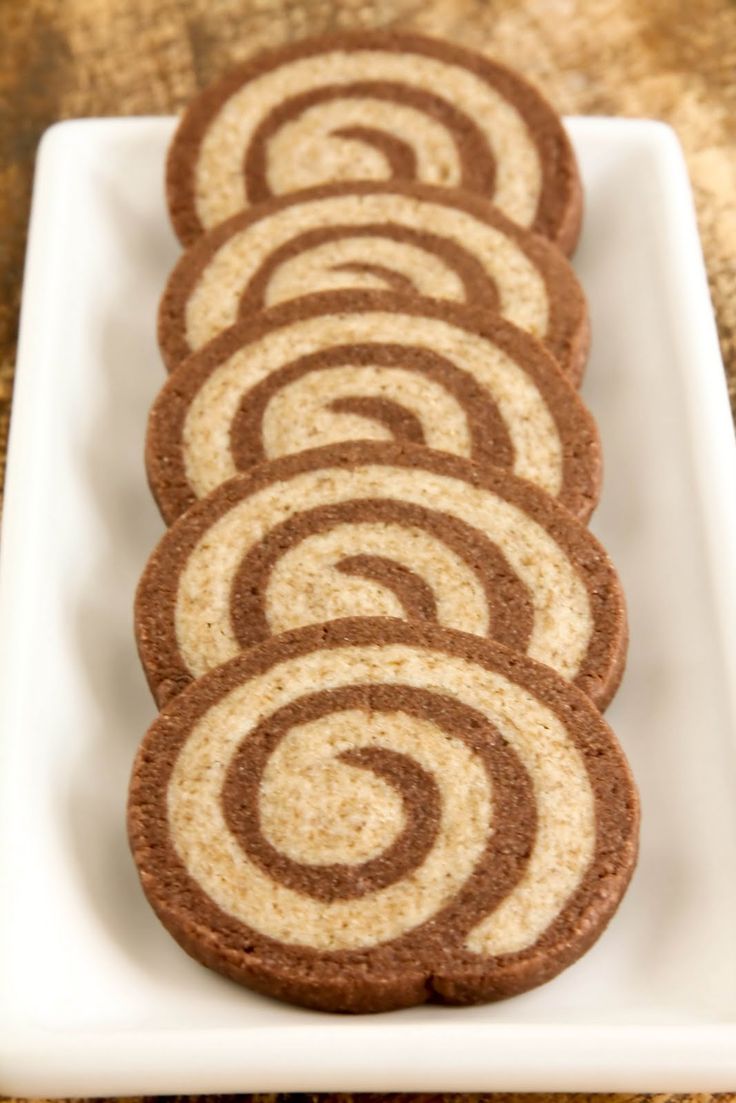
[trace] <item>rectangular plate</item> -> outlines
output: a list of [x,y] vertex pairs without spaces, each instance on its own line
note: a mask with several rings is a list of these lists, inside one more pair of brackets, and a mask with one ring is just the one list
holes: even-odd
[[716,1090],[736,1085],[736,765],[731,674],[736,668],[736,457],[726,391],[684,162],[672,131],[652,122],[574,119],[569,124],[583,172],[587,201],[585,232],[574,262],[590,299],[594,340],[584,394],[600,424],[606,459],[605,492],[593,526],[621,571],[630,606],[631,644],[627,678],[608,716],[632,761],[644,801],[641,861],[630,891],[608,932],[583,959],[546,987],[502,1003],[465,1009],[426,1007],[372,1017],[335,1017],[290,1007],[253,995],[190,961],[159,925],[144,899],[125,842],[126,781],[136,745],[155,713],[134,651],[131,604],[139,572],[163,528],[146,486],[142,457],[147,410],[164,377],[155,342],[156,303],[177,251],[164,208],[161,165],[174,123],[169,119],[77,120],[52,128],[42,143],[34,198],[9,461],[0,581],[0,1090],[13,1094],[73,1096],[278,1090]]

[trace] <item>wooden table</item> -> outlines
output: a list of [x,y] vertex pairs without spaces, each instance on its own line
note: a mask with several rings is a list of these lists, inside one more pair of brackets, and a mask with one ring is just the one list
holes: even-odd
[[[392,24],[438,34],[481,49],[523,70],[563,113],[645,116],[665,120],[676,128],[684,147],[691,175],[733,408],[736,409],[736,5],[728,0],[649,0],[424,0],[119,0],[0,0],[0,42],[4,46],[0,80],[0,479],[4,460],[11,397],[24,249],[34,158],[43,129],[62,118],[96,115],[169,114],[180,110],[192,94],[234,61],[242,59],[261,47],[331,29]],[[717,1097],[623,1096],[598,1097],[610,1101],[686,1099],[704,1101]],[[504,1095],[504,1103],[549,1098]],[[579,1103],[585,1096],[555,1096],[562,1103]],[[285,1097],[257,1096],[264,1103]],[[736,1093],[719,1097],[736,1102]]]

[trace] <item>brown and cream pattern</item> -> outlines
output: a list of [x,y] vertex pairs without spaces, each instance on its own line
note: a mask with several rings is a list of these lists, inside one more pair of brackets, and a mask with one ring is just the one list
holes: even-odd
[[261,54],[212,85],[191,102],[179,126],[168,157],[167,184],[170,211],[176,232],[185,244],[242,209],[277,196],[333,181],[402,179],[467,190],[491,200],[507,218],[547,236],[567,252],[573,249],[580,227],[581,191],[574,155],[559,118],[542,97],[518,74],[479,55],[451,44],[416,35],[391,31],[348,33],[304,41]]
[[334,622],[281,635],[210,673],[172,701],[149,731],[138,752],[129,795],[129,836],[144,890],[163,923],[191,956],[249,987],[308,1006],[354,1012],[384,1010],[429,1001],[466,1003],[519,993],[552,977],[592,945],[615,910],[633,869],[637,850],[638,802],[629,770],[615,738],[587,698],[551,671],[504,648],[436,627],[369,618]]
[[414,445],[358,442],[324,447],[281,458],[228,481],[192,507],[169,529],[152,555],[140,583],[136,603],[136,629],[140,655],[154,695],[161,704],[194,679],[269,636],[309,624],[350,616],[418,617],[498,641],[549,665],[586,691],[601,708],[612,698],[622,673],[626,647],[626,619],[622,590],[610,561],[595,538],[547,494],[505,472]]
[[417,294],[452,303],[469,304],[497,314],[544,342],[572,383],[580,383],[588,350],[589,334],[585,298],[569,262],[547,240],[519,229],[477,196],[448,189],[391,182],[325,185],[297,195],[267,201],[232,218],[199,239],[181,258],[170,275],[159,310],[159,344],[169,370],[238,320],[263,309],[312,292],[350,288],[383,291],[390,302],[397,292]]
[[225,480],[259,463],[314,447],[355,439],[403,440],[510,470],[553,496],[584,521],[588,519],[597,501],[601,478],[600,442],[592,416],[542,346],[507,322],[466,309],[397,295],[390,303],[370,292],[331,292],[284,303],[233,326],[178,366],[160,393],[150,414],[146,452],[149,480],[164,517],[170,521]]

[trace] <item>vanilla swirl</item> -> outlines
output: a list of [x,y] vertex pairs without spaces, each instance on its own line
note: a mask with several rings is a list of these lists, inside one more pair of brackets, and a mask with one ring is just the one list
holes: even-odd
[[318,446],[363,439],[406,441],[513,471],[555,497],[586,521],[597,500],[600,477],[600,449],[595,423],[575,391],[561,376],[550,356],[530,338],[502,321],[471,312],[397,297],[391,307],[372,293],[339,292],[287,304],[238,325],[179,367],[159,394],[150,416],[147,455],[149,479],[166,519],[171,519],[230,477],[258,463]]
[[570,265],[549,242],[518,229],[473,195],[444,189],[399,184],[329,185],[263,204],[234,217],[201,238],[180,259],[171,274],[160,305],[159,341],[169,369],[234,323],[265,308],[318,292],[345,289],[382,291],[390,303],[396,292],[417,294],[446,302],[474,305],[498,314],[544,343],[574,384],[582,377],[589,342],[585,299]]
[[360,180],[410,180],[479,193],[515,222],[551,237],[569,251],[579,229],[580,189],[574,157],[560,122],[546,102],[519,76],[485,58],[450,45],[414,35],[373,32],[309,41],[261,55],[206,90],[192,102],[178,129],[169,155],[168,182],[170,207],[177,231],[184,242],[252,204],[324,183]]
[[497,640],[550,665],[604,703],[613,692],[621,672],[625,647],[625,616],[620,586],[605,553],[588,531],[534,487],[495,469],[482,470],[469,463],[422,448],[365,442],[316,449],[264,465],[225,484],[176,521],[152,556],[139,586],[137,621],[139,649],[155,694],[162,701],[190,681],[268,636],[313,623],[348,616],[383,616],[425,620]]
[[[467,636],[366,619],[288,634],[218,670],[172,706],[148,735],[138,756],[130,803],[131,839],[147,893],[175,935],[194,923],[184,944],[196,955],[198,939],[211,948],[205,960],[248,983],[251,968],[294,976],[295,963],[302,963],[301,1000],[310,985],[358,973],[378,984],[397,973],[407,997],[415,971],[432,975],[434,996],[460,994],[465,973],[471,999],[525,988],[540,949],[547,959],[547,975],[581,952],[615,905],[629,875],[635,850],[636,799],[623,757],[594,708],[552,674],[504,651],[470,642]],[[232,947],[219,964],[211,949],[218,944]],[[166,873],[159,882],[155,863],[164,861]]]

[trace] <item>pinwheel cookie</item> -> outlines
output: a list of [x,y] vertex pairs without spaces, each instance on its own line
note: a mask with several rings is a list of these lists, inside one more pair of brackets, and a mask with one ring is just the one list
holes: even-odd
[[620,902],[636,861],[638,825],[638,798],[626,761],[612,733],[588,699],[546,667],[466,634],[387,619],[364,618],[307,628],[276,637],[207,675],[171,702],[149,730],[137,754],[129,796],[129,837],[143,888],[163,924],[193,958],[257,991],[318,1009],[356,1012],[381,1011],[430,1001],[461,1004],[513,995],[546,981],[580,956],[598,937]]
[[555,668],[603,706],[612,698],[622,673],[627,643],[624,599],[615,571],[595,537],[549,496],[510,474],[418,446],[363,442],[317,448],[265,464],[227,482],[193,506],[169,529],[148,561],[136,598],[136,630],[140,656],[154,695],[161,705],[195,678],[266,638],[293,628],[347,616],[385,615],[432,622],[497,640]]
[[286,193],[333,181],[401,179],[469,190],[489,199],[511,220],[547,236],[567,252],[573,249],[580,227],[581,191],[574,155],[559,118],[550,106],[521,76],[480,55],[443,41],[392,31],[360,31],[304,41],[258,55],[205,90],[191,102],[177,130],[168,158],[167,185],[170,212],[176,232],[184,244],[246,207]]
[[204,236],[180,258],[170,277],[159,310],[159,343],[169,370],[239,319],[267,307],[313,292],[346,288],[417,294],[442,300],[475,305],[500,315],[544,342],[574,384],[582,378],[589,342],[586,302],[574,272],[560,252],[545,239],[516,228],[480,198],[453,190],[396,183],[330,185],[271,201],[236,216]]
[[596,423],[543,346],[505,321],[460,307],[413,298],[387,298],[368,292],[332,292],[290,301],[254,316],[229,329],[179,366],[158,396],[150,415],[146,454],[150,484],[168,522],[228,478],[260,462],[321,445],[364,438],[406,440],[513,471],[555,497],[580,518],[587,521],[597,501],[602,467]]

